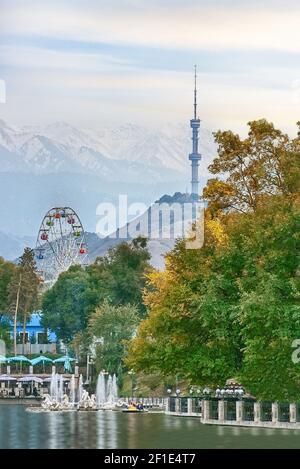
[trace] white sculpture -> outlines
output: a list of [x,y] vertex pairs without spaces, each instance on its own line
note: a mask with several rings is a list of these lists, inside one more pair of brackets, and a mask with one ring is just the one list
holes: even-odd
[[88,392],[85,390],[83,390],[81,399],[78,404],[78,409],[91,410],[95,410],[97,406],[96,403],[96,399],[95,395],[93,395],[90,397]]
[[69,398],[65,393],[62,397],[61,402],[59,402],[48,394],[44,394],[44,399],[41,405],[44,410],[53,411],[60,411],[71,410],[73,407],[72,403],[69,402]]

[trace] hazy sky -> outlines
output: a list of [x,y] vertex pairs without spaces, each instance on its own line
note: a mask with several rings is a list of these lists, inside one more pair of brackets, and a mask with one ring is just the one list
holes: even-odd
[[96,127],[131,122],[153,126],[174,122],[185,122],[192,116],[193,66],[197,62],[199,71],[199,111],[205,127],[243,129],[247,121],[264,116],[287,130],[295,131],[295,122],[300,119],[300,0],[239,1],[226,0],[0,0],[0,79],[5,80],[7,89],[7,103],[0,105],[0,116],[11,123],[34,124],[64,120],[75,125]]

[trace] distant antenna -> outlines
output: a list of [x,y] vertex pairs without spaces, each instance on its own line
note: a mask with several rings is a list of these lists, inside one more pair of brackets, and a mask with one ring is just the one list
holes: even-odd
[[195,82],[194,91],[194,117],[195,121],[197,118],[197,65],[194,65],[195,72],[194,77]]
[[190,123],[192,130],[192,139],[193,145],[192,152],[189,156],[189,160],[191,161],[192,173],[192,177],[191,181],[192,185],[191,189],[191,194],[196,195],[198,198],[199,192],[199,173],[198,169],[199,165],[199,161],[201,160],[201,156],[198,150],[199,132],[200,125],[200,121],[197,116],[197,64],[194,67],[194,114],[193,118]]

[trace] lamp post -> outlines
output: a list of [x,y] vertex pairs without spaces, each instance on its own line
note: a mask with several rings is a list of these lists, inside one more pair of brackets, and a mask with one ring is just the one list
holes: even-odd
[[135,374],[133,370],[131,369],[132,370],[128,371],[128,374],[131,378],[131,396],[133,399],[134,395],[134,376]]
[[86,383],[84,384],[89,384],[90,382],[90,367],[93,363],[93,361],[90,356],[91,355],[87,355],[87,366]]
[[203,391],[204,398],[208,398],[210,396],[211,392],[212,391],[208,388],[204,388]]

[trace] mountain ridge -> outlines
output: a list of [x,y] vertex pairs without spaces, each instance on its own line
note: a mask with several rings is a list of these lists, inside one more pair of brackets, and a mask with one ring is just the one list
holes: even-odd
[[[97,130],[87,129],[82,130],[63,122],[59,122],[45,126],[12,126],[0,119],[0,158],[9,156],[17,166],[16,171],[28,171],[38,174],[56,171],[59,172],[67,170],[71,165],[73,169],[100,174],[103,171],[109,175],[114,174],[116,169],[120,170],[119,178],[126,177],[129,170],[133,171],[135,176],[142,176],[144,172],[159,177],[160,171],[164,170],[164,180],[173,180],[180,179],[181,175],[188,176],[189,166],[187,157],[191,147],[191,136],[189,126],[177,125],[170,126],[165,129],[154,130],[131,124],[124,125],[118,128],[110,127]],[[205,155],[205,159],[201,164],[206,171],[207,163],[213,158],[216,149],[211,132],[203,128],[200,140],[200,147]]]
[[[42,126],[18,126],[9,124],[0,119],[0,197],[3,202],[0,206],[1,232],[22,238],[25,235],[36,236],[40,221],[45,213],[53,206],[70,206],[79,214],[87,231],[94,232],[97,223],[96,210],[98,205],[103,202],[117,204],[119,194],[127,194],[129,202],[142,202],[149,206],[164,193],[186,192],[190,184],[190,163],[187,158],[191,150],[191,130],[188,125],[166,125],[158,129],[150,129],[131,123],[117,127],[109,127],[96,129],[78,129],[74,126],[64,122],[60,122]],[[200,138],[200,146],[203,157],[199,169],[201,188],[205,185],[208,175],[207,167],[217,152],[211,131],[202,128]]]

